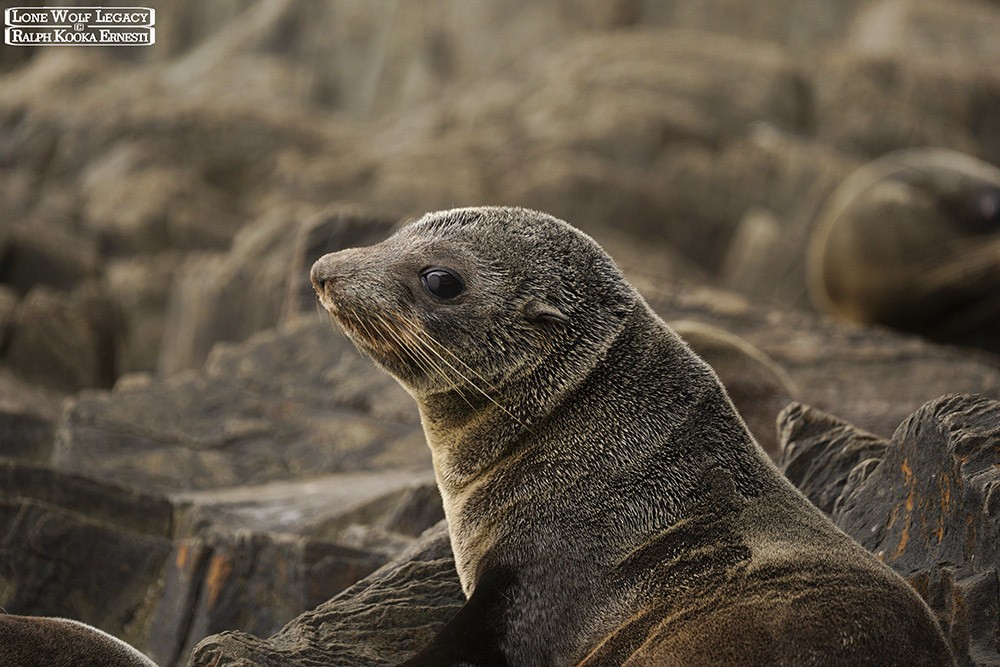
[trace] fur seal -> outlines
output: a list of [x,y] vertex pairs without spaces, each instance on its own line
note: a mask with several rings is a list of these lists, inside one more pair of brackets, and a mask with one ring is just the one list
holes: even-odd
[[718,376],[728,395],[756,441],[776,463],[782,456],[776,423],[779,413],[792,401],[796,391],[794,383],[783,368],[766,354],[742,338],[720,328],[700,322],[683,320],[671,321],[669,325],[699,357],[708,363]]
[[376,245],[329,254],[316,261],[310,275],[323,306],[359,349],[402,384],[417,401],[444,504],[458,575],[469,601],[430,643],[405,665],[829,665],[953,665],[949,646],[925,603],[901,578],[839,530],[780,474],[746,429],[713,371],[653,312],[598,244],[566,223],[545,214],[518,208],[484,207],[430,213]]
[[11,667],[155,667],[155,663],[130,645],[92,626],[71,619],[0,614],[0,664]]
[[968,155],[944,149],[905,149],[876,159],[851,174],[833,193],[820,212],[807,254],[808,286],[816,307],[862,323],[880,323],[942,342],[973,346],[1000,353],[1000,169]]

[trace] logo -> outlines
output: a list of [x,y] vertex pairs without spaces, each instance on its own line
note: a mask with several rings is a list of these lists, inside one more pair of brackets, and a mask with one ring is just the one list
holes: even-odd
[[44,46],[57,45],[80,46],[147,46],[155,43],[155,9],[142,7],[12,7],[4,11],[5,25],[4,34],[5,44],[12,46]]

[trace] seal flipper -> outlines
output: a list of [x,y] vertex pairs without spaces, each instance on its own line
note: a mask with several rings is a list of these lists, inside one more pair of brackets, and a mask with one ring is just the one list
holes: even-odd
[[442,667],[464,665],[479,667],[504,667],[510,664],[501,647],[505,632],[505,613],[512,602],[508,592],[514,587],[515,575],[511,569],[504,567],[487,570],[479,579],[472,595],[466,603],[425,648],[401,665],[401,667]]

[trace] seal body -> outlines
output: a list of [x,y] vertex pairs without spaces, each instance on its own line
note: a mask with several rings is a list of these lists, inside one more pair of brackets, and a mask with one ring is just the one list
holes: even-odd
[[0,614],[0,664],[12,667],[157,667],[150,659],[128,644],[92,626],[71,619]]
[[326,255],[314,264],[311,278],[325,308],[363,352],[396,377],[417,401],[445,508],[458,573],[469,602],[408,665],[878,664],[951,665],[950,649],[925,604],[905,582],[840,531],[784,479],[750,435],[712,370],[654,313],[595,242],[559,219],[524,209],[486,207],[428,214],[378,245]]

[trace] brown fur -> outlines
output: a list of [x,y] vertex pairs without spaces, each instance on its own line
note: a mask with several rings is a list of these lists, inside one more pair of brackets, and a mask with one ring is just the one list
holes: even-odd
[[127,644],[91,626],[67,619],[0,614],[0,665],[7,667],[156,667],[154,663]]
[[[470,601],[409,665],[806,665],[851,664],[946,665],[952,662],[949,647],[925,604],[902,579],[842,533],[783,478],[748,432],[713,371],[656,316],[597,244],[562,221],[524,209],[480,208],[429,214],[378,245],[327,255],[314,265],[311,277],[323,304],[363,352],[396,377],[418,401],[447,515],[457,570]],[[444,266],[457,272],[466,286],[458,297],[437,300],[420,283],[421,270]]]

